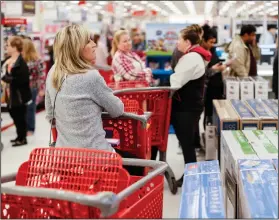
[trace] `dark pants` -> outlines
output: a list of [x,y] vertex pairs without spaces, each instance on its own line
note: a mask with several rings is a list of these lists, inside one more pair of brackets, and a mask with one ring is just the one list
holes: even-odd
[[174,128],[177,138],[181,145],[185,164],[193,162],[196,162],[195,141],[195,135],[197,131],[200,116],[202,112],[174,112],[173,110],[172,115],[171,122]]
[[9,112],[14,122],[16,129],[17,134],[17,138],[21,141],[26,139],[27,131],[27,123],[26,118],[27,106],[25,105],[20,105],[22,106],[13,107],[9,109]]
[[[142,167],[127,166],[123,166],[128,172],[130,175],[135,176],[143,176],[144,172],[144,168]],[[137,157],[127,152],[121,151],[117,149],[115,149],[116,153],[118,153],[121,157],[126,158],[135,158]]]
[[30,131],[34,132],[35,130],[35,125],[36,109],[36,100],[38,92],[38,89],[36,88],[34,88],[31,90],[32,94],[32,102],[29,106],[28,104],[27,111],[27,130]]

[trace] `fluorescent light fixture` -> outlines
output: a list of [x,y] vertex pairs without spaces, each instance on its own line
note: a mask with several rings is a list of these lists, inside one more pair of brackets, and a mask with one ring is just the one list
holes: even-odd
[[79,1],[69,1],[74,4],[80,3],[79,2]]
[[162,3],[169,7],[169,9],[175,13],[175,14],[179,14],[182,15],[182,12],[172,3],[174,2],[168,1],[161,1]]
[[144,5],[148,4],[148,1],[141,1],[141,4],[146,4]]
[[125,1],[124,6],[128,7],[132,5],[132,3],[130,2],[126,2]]
[[187,8],[191,15],[195,15],[196,13],[195,6],[193,2],[194,1],[184,1],[185,4]]
[[209,15],[210,14],[212,9],[215,2],[213,1],[206,1],[205,4],[205,9],[204,13],[207,15]]
[[86,3],[87,8],[88,7],[92,7],[92,4],[90,3]]
[[272,3],[271,2],[267,2],[266,1],[265,6],[272,6]]
[[109,4],[105,1],[99,1],[98,4],[100,5],[104,5]]
[[94,8],[94,9],[99,10],[103,8],[103,7],[99,5],[95,5]]
[[250,5],[252,5],[256,3],[253,1],[248,1],[247,4]]

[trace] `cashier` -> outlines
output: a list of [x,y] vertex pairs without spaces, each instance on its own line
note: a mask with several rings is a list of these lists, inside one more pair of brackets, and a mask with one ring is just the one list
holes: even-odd
[[[177,46],[178,50],[184,54],[179,60],[170,79],[171,86],[178,88],[177,92],[173,95],[172,110],[171,121],[178,139],[181,145],[185,164],[193,162],[196,162],[196,156],[194,142],[195,131],[197,128],[201,113],[202,113],[204,105],[203,96],[204,98],[205,68],[211,58],[211,53],[203,48],[199,45],[200,39],[198,34],[190,28],[186,28],[181,31]],[[183,180],[183,175],[177,182],[177,186],[181,187]]]

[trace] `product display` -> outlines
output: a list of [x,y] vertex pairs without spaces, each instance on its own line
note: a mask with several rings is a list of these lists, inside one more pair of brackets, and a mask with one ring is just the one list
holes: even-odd
[[[253,160],[268,159],[269,163],[274,163],[273,159],[278,158],[278,141],[275,146],[270,139],[268,133],[273,131],[263,131],[258,130],[254,131],[222,131],[221,142],[221,167],[222,183],[223,181],[226,209],[226,213],[228,218],[245,217],[241,216],[243,211],[247,211],[248,208],[241,202],[246,199],[247,195],[245,193],[245,197],[238,197],[238,193],[241,194],[240,183],[240,178],[242,178],[244,174],[243,175],[238,172],[241,170],[241,163],[239,163],[239,160]],[[251,176],[247,179],[252,183],[254,182],[253,179],[257,176]],[[259,200],[254,200],[260,202],[261,200],[257,199]],[[277,207],[278,205],[278,198],[277,200]],[[251,189],[252,191],[255,189]],[[278,185],[278,179],[277,182]]]
[[262,219],[267,218],[274,219],[278,219],[278,173],[276,172],[272,163],[270,160],[241,160],[238,162],[239,170],[239,195],[240,205],[239,218],[251,218],[253,219],[258,218]]
[[241,100],[245,100],[254,99],[254,84],[253,80],[249,77],[239,77],[240,85],[240,98]]
[[224,86],[225,92],[224,94],[226,95],[226,99],[230,100],[233,99],[239,99],[240,95],[239,93],[240,89],[240,86],[239,79],[235,77],[229,77],[225,79]]
[[254,81],[255,93],[255,99],[268,99],[268,81],[263,78],[263,77],[258,76],[256,77],[252,77],[253,81]]
[[266,99],[262,100],[262,101],[271,112],[278,118],[278,100],[270,99]]
[[188,219],[193,218],[225,218],[224,202],[223,199],[222,186],[218,161],[208,161],[193,163],[186,164],[184,175],[184,180],[182,188],[182,194],[180,206],[179,217],[180,218]]

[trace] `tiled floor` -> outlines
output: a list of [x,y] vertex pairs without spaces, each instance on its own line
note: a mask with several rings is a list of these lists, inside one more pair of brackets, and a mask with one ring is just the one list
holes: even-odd
[[[37,115],[37,128],[35,135],[31,137],[28,137],[28,145],[16,148],[12,148],[9,142],[11,139],[15,138],[15,129],[16,128],[12,127],[7,130],[1,133],[1,137],[4,147],[3,151],[1,153],[1,176],[9,173],[16,172],[21,163],[27,160],[30,152],[36,147],[43,147],[48,145],[49,131],[49,125],[45,119],[45,114],[46,113],[42,112]],[[176,178],[180,178],[183,173],[184,168],[182,154],[179,153],[178,142],[175,135],[170,135],[168,143],[167,160],[170,166],[173,170],[175,174]],[[172,195],[168,188],[168,184],[165,182],[163,214],[164,218],[177,218],[178,216],[180,200],[181,192],[181,188],[176,195]],[[9,119],[8,115],[4,115],[4,113],[2,117],[8,120]],[[204,159],[201,156],[199,159],[200,160]]]

